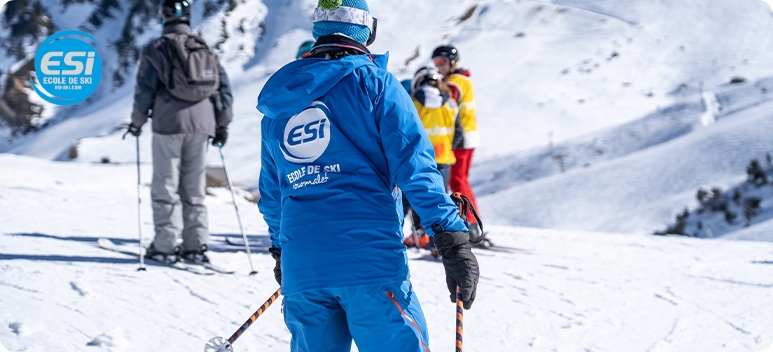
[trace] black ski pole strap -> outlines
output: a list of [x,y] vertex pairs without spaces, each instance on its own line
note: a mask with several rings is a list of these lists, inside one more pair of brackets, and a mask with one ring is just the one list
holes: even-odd
[[460,209],[460,215],[465,222],[468,218],[468,212],[472,213],[473,216],[476,220],[482,232],[483,232],[483,225],[481,220],[470,200],[465,196],[459,192],[454,192],[451,196],[451,198],[454,202]]

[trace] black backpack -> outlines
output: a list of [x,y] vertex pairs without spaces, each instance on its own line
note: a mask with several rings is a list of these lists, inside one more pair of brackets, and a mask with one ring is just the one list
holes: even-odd
[[219,80],[218,59],[202,37],[191,34],[167,34],[163,36],[171,52],[169,76],[165,84],[168,91],[176,98],[190,102],[198,102],[212,96],[219,88]]

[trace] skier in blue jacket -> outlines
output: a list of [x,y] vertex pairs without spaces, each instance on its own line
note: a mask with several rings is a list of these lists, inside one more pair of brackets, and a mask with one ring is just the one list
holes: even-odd
[[477,260],[470,250],[467,224],[459,217],[458,209],[446,194],[441,176],[437,170],[432,147],[410,99],[396,78],[386,71],[387,56],[371,54],[366,47],[375,39],[376,19],[371,16],[365,0],[322,0],[314,13],[313,35],[316,41],[309,57],[289,63],[271,77],[258,97],[258,110],[263,113],[259,208],[269,226],[273,256],[276,261],[274,272],[284,295],[284,319],[292,336],[291,351],[349,351],[353,339],[361,351],[428,351],[427,329],[421,308],[411,285],[405,247],[402,243],[402,191],[421,217],[442,256],[452,303],[459,284],[465,309],[469,309],[474,301],[479,273]]

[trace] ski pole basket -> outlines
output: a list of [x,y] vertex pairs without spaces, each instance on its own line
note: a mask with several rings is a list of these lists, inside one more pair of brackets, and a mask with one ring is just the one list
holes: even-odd
[[281,287],[274,292],[274,293],[268,300],[264,302],[258,310],[250,316],[240,328],[227,340],[219,336],[210,339],[205,346],[205,352],[233,352],[232,345],[257,319],[281,294]]

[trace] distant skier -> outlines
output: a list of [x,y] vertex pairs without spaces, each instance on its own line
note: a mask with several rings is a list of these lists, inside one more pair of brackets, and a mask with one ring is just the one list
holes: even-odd
[[[153,120],[153,136],[152,145],[153,175],[151,194],[155,231],[155,238],[145,254],[156,260],[172,263],[182,258],[195,263],[209,263],[206,253],[209,236],[207,210],[204,202],[207,141],[212,138],[212,145],[224,145],[227,138],[227,126],[232,118],[232,96],[227,75],[214,54],[202,38],[191,33],[190,24],[190,6],[188,2],[163,0],[160,11],[163,27],[162,37],[153,40],[143,49],[137,71],[133,110],[128,132],[135,136],[141,135],[141,128],[150,116]],[[182,248],[177,246],[177,239],[182,236]]]
[[456,103],[451,97],[452,93],[448,86],[442,81],[442,77],[438,70],[433,67],[422,67],[416,72],[412,81],[412,98],[420,119],[433,146],[437,166],[442,176],[447,193],[450,192],[450,168],[457,162],[452,146],[461,144],[463,128],[458,117],[459,110]]
[[[442,76],[435,67],[421,67],[415,74],[411,84],[412,99],[420,119],[433,147],[437,169],[441,173],[446,193],[450,193],[449,179],[451,167],[456,161],[452,148],[455,140],[461,140],[462,127],[457,117],[458,109],[454,100],[450,98],[452,93],[442,80]],[[414,215],[413,220],[420,247],[432,246],[424,231],[424,227],[421,224],[418,216],[412,211],[405,211]],[[407,246],[415,246],[416,239],[412,236],[406,236],[404,242]],[[409,203],[404,205],[406,209],[410,207]]]
[[456,286],[460,285],[465,308],[469,309],[475,298],[479,271],[477,261],[470,248],[468,230],[444,189],[442,178],[436,167],[431,146],[409,97],[395,77],[386,70],[387,56],[370,53],[366,47],[376,38],[376,22],[364,0],[322,1],[314,12],[313,36],[317,40],[309,57],[289,63],[271,77],[258,97],[258,110],[263,113],[259,209],[267,222],[272,243],[271,252],[276,261],[275,277],[284,295],[284,319],[292,335],[291,351],[349,351],[353,338],[360,351],[428,351],[428,339],[425,319],[410,280],[405,247],[402,243],[401,188],[422,217],[443,258],[448,289],[454,302]]
[[[459,66],[459,52],[455,46],[449,44],[437,46],[433,51],[432,56],[434,65],[444,77],[445,83],[450,87],[459,108],[459,119],[463,128],[462,140],[460,145],[454,147],[456,162],[451,168],[450,177],[450,187],[453,192],[459,192],[469,198],[474,208],[478,209],[475,196],[469,182],[469,173],[474,151],[480,144],[480,139],[475,108],[473,86],[470,77],[470,71]],[[482,234],[475,218],[471,216],[468,220],[470,227],[470,241],[476,243],[480,241]],[[484,242],[480,245],[489,244],[489,242]]]

